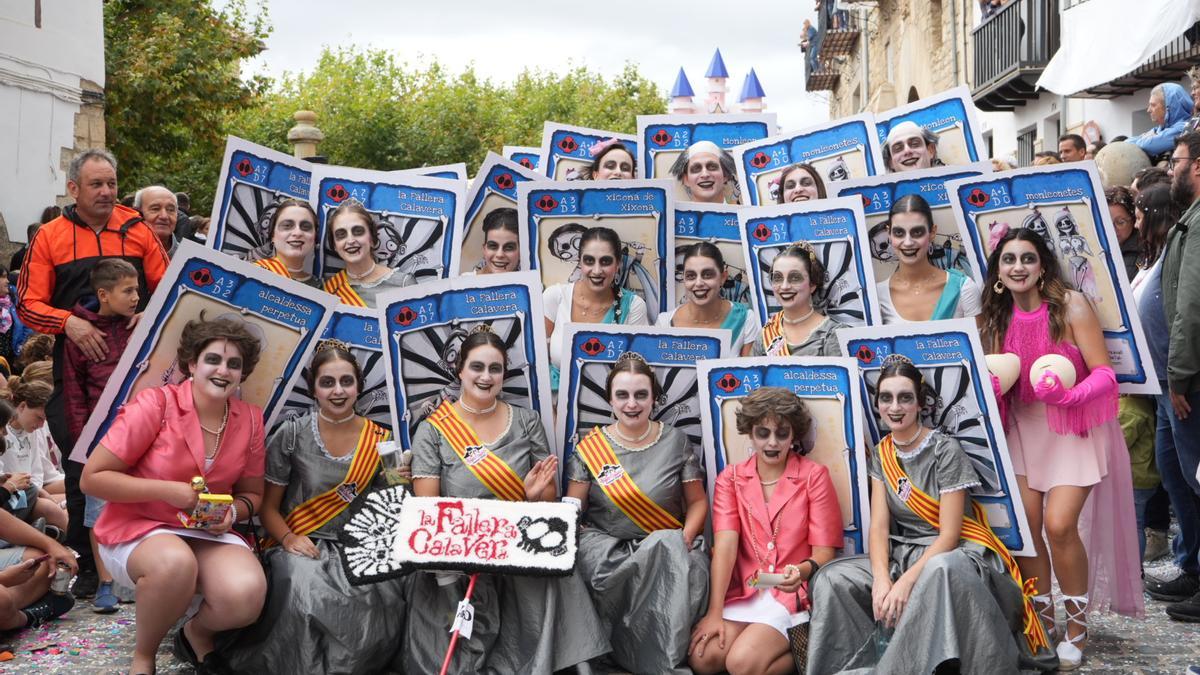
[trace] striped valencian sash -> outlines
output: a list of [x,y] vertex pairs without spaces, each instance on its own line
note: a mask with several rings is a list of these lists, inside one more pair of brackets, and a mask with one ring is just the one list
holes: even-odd
[[779,311],[769,319],[762,329],[762,340],[764,351],[767,355],[773,355],[788,356],[790,354],[783,328],[783,312]]
[[524,482],[511,467],[482,443],[475,432],[461,417],[453,407],[447,399],[426,420],[442,434],[458,456],[475,477],[489,489],[498,499],[509,501],[526,501]]
[[[361,430],[352,461],[342,482],[323,493],[313,497],[297,506],[288,514],[285,520],[291,532],[303,536],[317,530],[337,516],[370,484],[380,464],[380,457],[377,451],[377,443],[388,438],[388,431],[367,418]],[[264,543],[264,547],[274,546],[277,542],[269,537]]]
[[286,278],[292,278],[283,262],[276,257],[257,259],[253,264]]
[[343,304],[358,307],[367,307],[367,304],[355,290],[351,286],[348,274],[345,270],[341,270],[324,282],[324,290],[329,293],[337,296]]
[[660,530],[681,529],[683,524],[644,493],[623,468],[615,452],[600,428],[596,425],[576,447],[576,451],[580,454],[597,483],[608,498],[634,523],[648,533]]
[[[1011,576],[1022,590],[1024,607],[1024,632],[1031,651],[1036,655],[1040,649],[1050,649],[1047,636],[1032,603],[1032,598],[1036,593],[1034,585],[1035,579],[1023,580],[1019,567],[1007,548],[992,531],[982,506],[973,500],[974,517],[964,516],[961,535],[963,539],[979,544],[999,555]],[[884,474],[889,488],[902,502],[934,528],[939,528],[940,505],[938,501],[915,486],[897,460],[892,436],[888,435],[880,442],[878,449]]]

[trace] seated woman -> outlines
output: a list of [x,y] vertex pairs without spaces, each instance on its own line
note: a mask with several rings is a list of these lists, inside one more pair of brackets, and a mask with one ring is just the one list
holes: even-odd
[[[390,436],[385,429],[354,411],[362,386],[362,372],[348,345],[334,339],[321,342],[306,373],[308,387],[316,402],[316,411],[284,422],[267,442],[266,483],[260,519],[269,537],[264,560],[271,570],[272,586],[263,617],[226,652],[231,667],[238,672],[371,673],[386,671],[399,650],[407,611],[407,577],[353,586],[348,582],[336,544],[337,533],[348,518],[354,498],[368,490],[377,479],[380,460],[376,445]],[[357,486],[347,496],[344,487]]]
[[1011,554],[991,530],[982,507],[971,499],[967,489],[981,484],[978,475],[956,439],[921,425],[921,403],[932,391],[912,362],[902,355],[889,355],[880,371],[875,402],[879,415],[891,431],[868,456],[868,473],[871,483],[870,555],[836,560],[823,569],[812,583],[813,612],[808,657],[808,675],[864,669],[871,672],[922,675],[938,672],[1013,673],[1029,669],[1053,669],[1057,663],[1042,626],[1022,592],[1023,581]]
[[[613,648],[612,659],[624,670],[639,673],[664,673],[684,664],[690,629],[705,607],[708,585],[709,556],[695,540],[703,530],[708,508],[703,471],[686,435],[675,428],[649,419],[661,389],[652,369],[638,353],[624,352],[617,360],[606,379],[606,394],[617,422],[606,427],[594,426],[569,459],[567,496],[579,500],[583,518],[576,572],[588,586]],[[607,480],[615,465],[623,478]]]
[[[711,585],[707,615],[693,628],[689,664],[700,675],[724,672],[784,674],[795,671],[787,630],[809,620],[807,583],[821,566],[829,562],[843,542],[843,524],[838,498],[827,468],[802,456],[806,453],[801,440],[809,435],[814,421],[804,403],[791,391],[776,387],[761,387],[743,399],[736,417],[736,430],[749,438],[752,453],[746,460],[726,467],[717,479],[713,501],[714,538]],[[759,574],[783,574],[782,582],[772,587],[758,584]]]
[[889,235],[890,249],[899,265],[891,277],[876,283],[883,323],[914,322],[978,316],[981,310],[981,294],[978,284],[967,275],[956,269],[939,269],[930,260],[930,251],[933,246],[936,227],[929,204],[920,195],[912,194],[901,198],[894,202],[889,213]]
[[311,205],[305,200],[290,198],[282,201],[271,216],[268,232],[274,253],[273,257],[256,260],[254,264],[281,276],[290,278],[315,288],[322,288],[321,281],[307,271],[315,249],[317,216]]
[[815,167],[806,163],[797,163],[786,168],[779,176],[779,188],[776,202],[781,204],[827,198],[826,188],[822,179]]
[[[48,455],[53,442],[46,424],[45,408],[53,393],[53,386],[42,381],[29,379],[23,376],[12,389],[12,401],[16,411],[7,424],[7,439],[0,447],[0,472],[11,474],[21,490],[15,495],[19,505],[14,511],[28,513],[27,523],[42,518],[62,532],[66,531],[68,518],[66,510],[61,505],[62,493],[52,494],[46,489],[50,480],[61,484],[62,478]],[[25,506],[33,507],[26,512]]]
[[546,333],[549,337],[549,348],[552,386],[557,389],[559,369],[562,359],[562,336],[560,328],[569,322],[635,325],[647,325],[647,309],[645,301],[634,293],[616,285],[617,275],[621,268],[622,243],[616,232],[606,227],[587,228],[580,238],[580,281],[556,284],[546,289],[543,294]]
[[[122,406],[117,417],[88,460],[81,478],[82,491],[108,502],[94,529],[104,566],[120,584],[137,589],[136,637],[130,673],[153,673],[159,643],[175,623],[186,614],[195,594],[203,596],[198,611],[175,634],[175,656],[205,670],[220,668],[217,655],[210,654],[216,633],[248,626],[259,616],[267,588],[261,564],[245,541],[229,529],[257,510],[262,494],[265,451],[262,411],[234,394],[259,361],[261,345],[240,321],[220,319],[188,321],[182,332],[176,358],[187,381],[143,389]],[[223,521],[204,529],[182,528],[180,516],[190,516],[203,489],[235,498]]]
[[740,190],[736,176],[736,166],[730,153],[709,141],[700,141],[691,145],[671,166],[670,172],[680,182],[691,201],[706,203],[729,203],[736,204],[740,202]]
[[[506,344],[483,323],[464,339],[455,367],[462,384],[462,397],[456,402],[445,401],[417,429],[412,442],[413,487],[416,495],[535,501],[556,500],[555,474],[558,466],[537,413],[498,400],[507,370]],[[472,600],[476,612],[471,638],[459,637],[451,663],[451,673],[520,673],[547,674],[587,661],[610,651],[600,621],[579,575],[552,578],[479,574]],[[434,673],[440,670],[450,639],[450,620],[467,587],[468,577],[451,573],[414,572],[409,606],[422,608],[409,615],[404,659],[408,673]],[[483,458],[469,465],[464,458],[468,447],[481,447],[487,451]],[[463,429],[470,433],[464,443]]]
[[630,148],[616,138],[611,138],[594,144],[588,149],[592,159],[591,164],[579,172],[579,179],[588,180],[628,180],[636,177],[636,160]]
[[825,282],[825,271],[812,246],[806,242],[800,242],[787,247],[772,260],[770,274],[771,287],[782,308],[764,324],[759,336],[752,344],[751,356],[839,356],[840,350],[835,332],[845,325],[817,311],[814,299],[822,294]]
[[360,307],[375,307],[378,295],[391,288],[415,285],[414,275],[377,264],[373,253],[379,246],[378,224],[374,218],[358,200],[350,199],[340,204],[328,217],[328,245],[345,264],[345,268],[329,277],[324,283],[324,290],[339,297],[344,304]]
[[722,328],[731,331],[731,346],[735,354],[749,355],[761,329],[754,314],[747,305],[721,298],[721,291],[728,279],[728,270],[720,249],[710,242],[699,242],[685,248],[683,259],[683,280],[688,294],[687,301],[666,313],[660,314],[655,323],[659,326],[670,326],[690,328]]
[[520,265],[518,218],[517,210],[513,208],[498,208],[486,214],[481,227],[484,238],[481,263],[476,268],[464,273],[463,276],[473,276],[479,274],[490,274],[517,271]]

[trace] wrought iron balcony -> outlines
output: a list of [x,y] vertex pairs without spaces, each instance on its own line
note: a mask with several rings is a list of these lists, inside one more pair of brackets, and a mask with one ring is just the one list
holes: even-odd
[[986,111],[1009,111],[1024,105],[1030,100],[1037,98],[1036,81],[1059,47],[1060,41],[1059,0],[1012,0],[973,31],[974,53],[974,87],[972,94],[977,107]]

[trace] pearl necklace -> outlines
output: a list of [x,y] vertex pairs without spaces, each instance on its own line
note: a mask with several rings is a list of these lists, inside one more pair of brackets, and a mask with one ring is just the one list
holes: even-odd
[[777,478],[775,480],[769,481],[762,481],[760,478],[760,484],[764,487],[768,487],[776,485],[781,479]]
[[798,325],[808,320],[815,312],[815,307],[810,307],[809,311],[801,317],[794,319],[789,319],[785,314],[781,316],[783,324],[792,325]]
[[372,260],[372,264],[366,272],[360,275],[355,274],[346,269],[347,275],[351,280],[360,281],[368,277],[375,272],[378,263]]
[[654,426],[653,421],[647,425],[647,429],[638,438],[630,438],[621,433],[619,423],[613,425],[612,430],[617,437],[626,443],[635,444],[642,442],[647,438]]
[[894,433],[892,434],[893,438],[893,443],[898,446],[905,447],[911,446],[920,437],[923,432],[923,427],[918,425],[916,433],[911,436],[908,440],[902,441],[896,437]]
[[215,436],[214,450],[211,456],[206,452],[205,455],[207,459],[213,459],[219,451],[222,439],[227,426],[229,407],[228,400],[225,404],[221,423],[218,429],[214,430],[207,427],[199,422],[199,415],[197,415],[198,422],[200,427],[203,431]]
[[322,410],[318,409],[318,417],[328,423],[334,425],[341,425],[354,419],[357,415],[357,413],[353,411],[345,417],[336,419],[326,415]]
[[472,407],[466,403],[464,398],[459,398],[458,403],[466,412],[480,416],[487,415],[495,411],[498,405],[499,399],[494,400],[490,406],[482,409],[477,409]]

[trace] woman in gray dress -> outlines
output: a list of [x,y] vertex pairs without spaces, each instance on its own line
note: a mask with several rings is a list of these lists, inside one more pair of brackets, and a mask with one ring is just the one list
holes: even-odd
[[875,406],[891,431],[870,454],[867,467],[871,482],[870,555],[839,559],[822,568],[814,578],[808,673],[867,672],[924,675],[946,668],[965,673],[1012,673],[1029,669],[1051,670],[1058,665],[1040,621],[1023,592],[1020,572],[1008,551],[991,530],[982,508],[967,492],[981,481],[957,440],[920,424],[921,403],[926,386],[921,374],[905,356],[894,355],[885,360],[878,383]]
[[350,515],[349,505],[376,480],[380,462],[376,444],[389,436],[387,430],[354,412],[362,381],[361,369],[346,344],[336,340],[321,341],[307,373],[308,385],[317,403],[316,411],[284,422],[268,439],[265,493],[260,517],[268,537],[264,561],[270,568],[271,587],[264,615],[226,651],[230,662],[237,672],[346,673],[375,673],[388,669],[398,653],[407,612],[407,577],[352,586],[346,578],[339,553],[335,549],[337,533]]
[[[558,496],[554,478],[559,464],[549,447],[540,418],[535,412],[510,405],[498,399],[507,370],[506,345],[483,323],[463,341],[456,366],[463,392],[457,402],[444,401],[415,432],[412,443],[414,493],[419,496],[552,501]],[[472,597],[475,613],[472,636],[458,639],[450,664],[453,673],[551,673],[608,653],[609,645],[580,575],[555,578],[479,574]],[[466,590],[469,577],[461,574],[418,572],[413,575],[410,605],[422,609],[409,615],[405,661],[408,673],[438,673],[449,645],[451,619]],[[466,447],[457,447],[437,429],[439,418],[469,430],[471,448],[487,450],[482,456],[473,451],[471,466],[463,458]],[[476,473],[474,467],[487,463],[489,471]]]
[[324,281],[324,290],[339,297],[344,304],[361,307],[376,307],[378,294],[393,288],[416,284],[414,275],[379,264],[375,258],[375,251],[379,246],[378,223],[361,202],[352,198],[346,200],[330,213],[328,220],[328,245],[345,264],[345,268]]
[[821,296],[825,281],[825,271],[812,246],[804,241],[787,246],[772,260],[769,279],[774,293],[781,305],[781,310],[764,323],[759,339],[752,345],[751,356],[838,356],[840,352],[835,331],[846,326],[817,311],[813,301]]
[[649,418],[662,389],[652,369],[638,353],[626,352],[618,358],[606,380],[606,394],[617,422],[605,427],[595,427],[578,445],[568,464],[568,497],[579,500],[585,522],[579,540],[578,571],[587,584],[613,647],[612,658],[622,669],[637,673],[666,673],[685,662],[690,631],[707,599],[709,558],[697,538],[704,528],[708,507],[703,482],[703,472],[684,432]]

